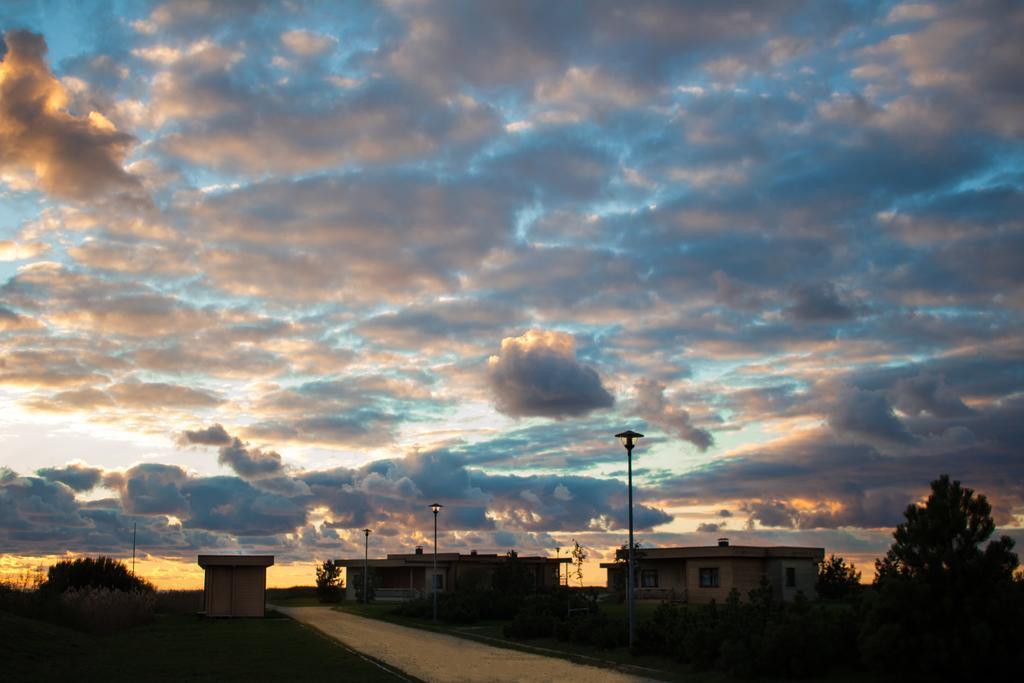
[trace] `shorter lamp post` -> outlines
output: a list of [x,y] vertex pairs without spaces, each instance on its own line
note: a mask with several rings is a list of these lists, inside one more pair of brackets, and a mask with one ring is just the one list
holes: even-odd
[[372,530],[367,528],[363,530],[365,538],[364,539],[364,560],[363,583],[363,603],[368,605],[368,537]]
[[635,571],[634,562],[634,536],[633,513],[632,477],[631,458],[632,450],[638,441],[644,435],[628,430],[616,435],[627,450],[628,490],[628,524],[629,532],[628,549],[627,596],[629,640],[630,649],[635,645],[635,617],[634,578]]
[[433,564],[432,586],[433,602],[433,621],[438,622],[437,591],[437,520],[438,514],[443,505],[434,502],[431,506],[434,517],[434,541]]
[[556,586],[561,586],[560,556],[560,547],[556,547],[556,575],[557,577],[556,582]]

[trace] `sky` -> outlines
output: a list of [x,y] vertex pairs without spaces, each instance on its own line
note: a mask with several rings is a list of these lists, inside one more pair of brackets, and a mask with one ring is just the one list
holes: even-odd
[[855,560],[868,578],[904,512],[944,472],[988,496],[1000,531],[1024,542],[1024,40],[1024,6],[1017,2],[479,2],[62,2],[7,0],[0,12],[0,573],[10,576],[69,554],[129,556],[135,524],[141,573],[164,587],[199,585],[199,552],[273,553],[272,584],[312,583],[314,561],[363,555],[363,528],[371,528],[370,555],[433,547],[431,503],[440,502],[439,550],[555,555],[577,541],[589,551],[587,582],[604,581],[597,565],[627,538],[626,452],[612,435],[627,428],[647,435],[633,453],[636,539],[644,546],[810,544]]

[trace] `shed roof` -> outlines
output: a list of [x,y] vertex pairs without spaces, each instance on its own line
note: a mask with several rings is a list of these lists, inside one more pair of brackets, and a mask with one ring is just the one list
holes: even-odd
[[198,557],[198,563],[201,567],[205,568],[209,566],[245,566],[268,567],[274,564],[274,555],[206,555],[200,554]]

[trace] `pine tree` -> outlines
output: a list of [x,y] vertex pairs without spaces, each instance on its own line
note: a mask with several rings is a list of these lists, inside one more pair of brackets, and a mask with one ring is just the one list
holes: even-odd
[[862,574],[858,571],[853,563],[847,563],[843,557],[832,554],[829,558],[819,563],[816,589],[819,597],[829,599],[840,599],[848,596],[859,587]]
[[879,671],[944,677],[990,675],[1011,670],[1023,664],[1015,632],[1024,616],[1024,586],[1012,579],[1019,562],[1011,539],[1005,535],[981,547],[994,533],[995,525],[987,498],[943,475],[931,484],[932,491],[924,506],[910,504],[905,513],[906,521],[895,528],[894,542],[884,558],[877,560],[875,584],[879,591],[864,628],[861,641],[865,662]]

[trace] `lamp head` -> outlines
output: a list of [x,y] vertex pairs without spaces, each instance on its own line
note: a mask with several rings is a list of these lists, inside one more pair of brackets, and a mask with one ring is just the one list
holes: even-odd
[[439,511],[444,506],[438,503],[434,503],[430,506],[435,516]]
[[367,537],[371,532],[372,534],[372,530],[367,528],[362,530]]
[[622,443],[625,448],[632,449],[644,435],[630,430],[615,435]]

